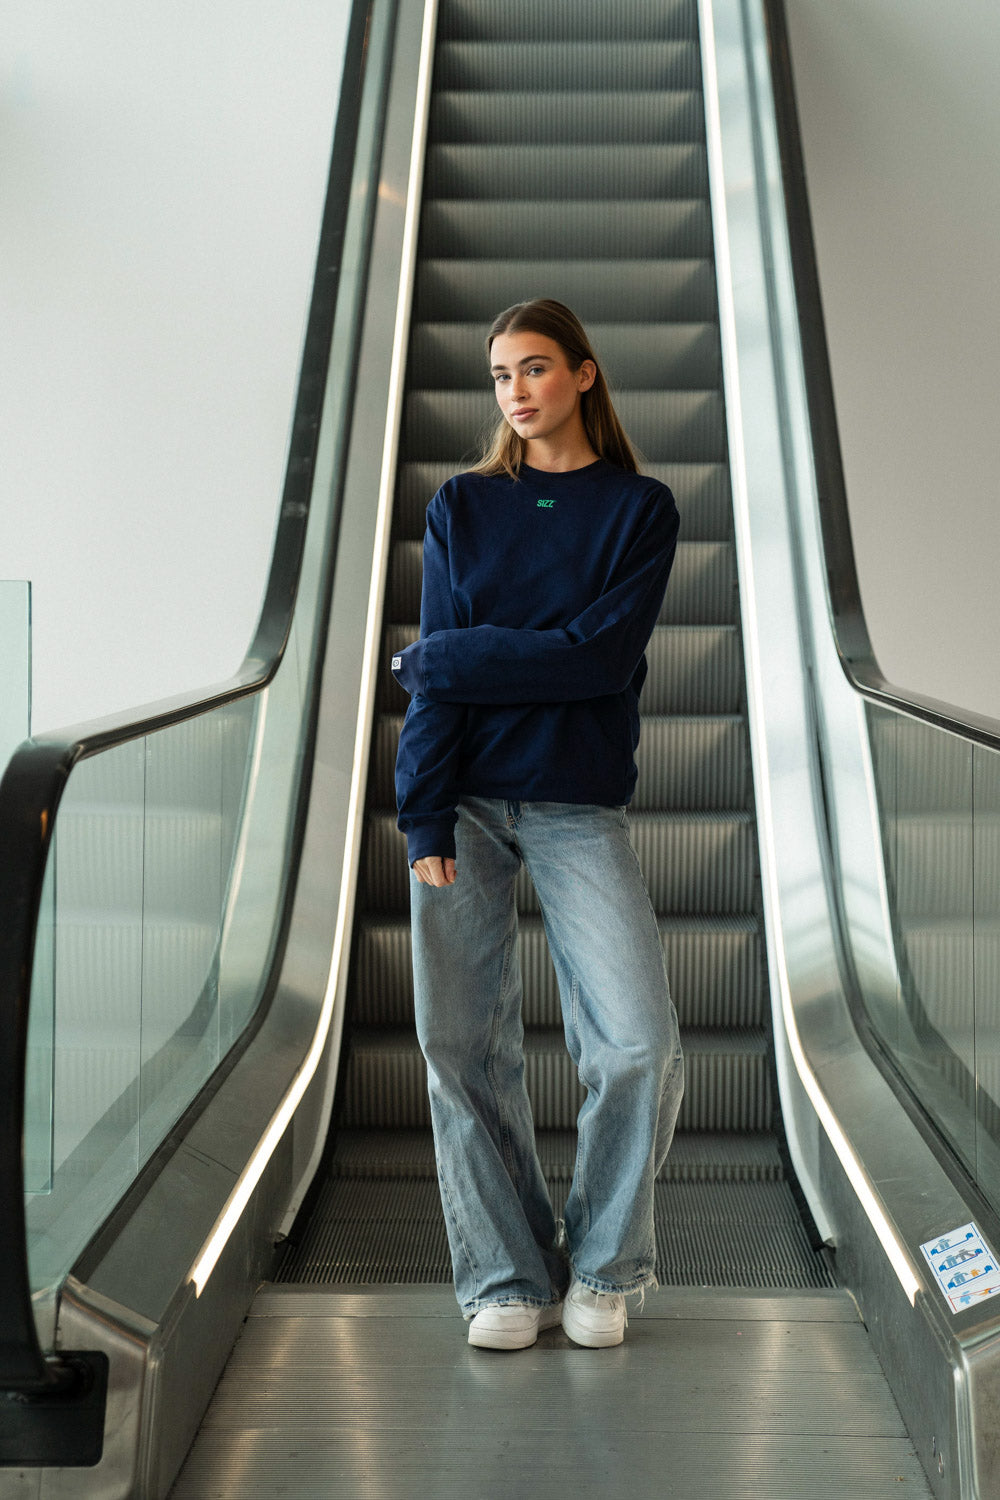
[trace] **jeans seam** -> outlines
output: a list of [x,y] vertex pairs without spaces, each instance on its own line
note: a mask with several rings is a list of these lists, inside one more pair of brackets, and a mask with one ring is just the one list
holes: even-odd
[[477,1298],[480,1281],[479,1270],[470,1252],[462,1227],[460,1218],[456,1211],[454,1203],[444,1173],[438,1173],[440,1187],[443,1197],[447,1199],[448,1209],[451,1221],[454,1226],[468,1265],[474,1279]]
[[[585,1239],[590,1227],[590,1208],[585,1175],[583,1169],[583,1152],[578,1134],[576,1161],[574,1165],[573,1184],[581,1208],[582,1234]],[[579,976],[574,973],[572,977],[571,988],[570,1018],[577,1041],[577,1048],[582,1061],[582,1044],[579,1031],[579,997],[580,993]],[[589,1093],[589,1085],[583,1076],[582,1067],[577,1067],[578,1075]]]
[[490,1045],[486,1061],[486,1071],[496,1107],[502,1157],[509,1176],[515,1183],[515,1167],[514,1154],[511,1146],[509,1116],[507,1112],[502,1090],[498,1086],[495,1073],[495,1065],[497,1045],[500,1032],[514,940],[509,933],[505,941],[501,980],[498,999],[493,1011]]

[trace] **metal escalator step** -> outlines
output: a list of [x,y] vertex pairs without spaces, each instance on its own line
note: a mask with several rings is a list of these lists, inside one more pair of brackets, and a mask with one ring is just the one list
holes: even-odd
[[[827,1287],[835,1284],[827,1261],[812,1251],[787,1182],[672,1179],[658,1180],[653,1193],[657,1253],[655,1273],[661,1286],[785,1288]],[[451,1266],[437,1183],[429,1178],[329,1178],[323,1185],[313,1219],[301,1241],[288,1254],[276,1279],[284,1283],[315,1284],[449,1283]],[[559,1178],[549,1183],[554,1209],[562,1213],[568,1184]]]
[[[632,804],[633,810],[735,808],[748,806],[750,794],[750,770],[744,722],[739,715],[666,716],[645,715],[637,756],[639,778]],[[395,805],[394,770],[402,715],[382,715],[375,728],[369,783],[369,804],[388,810]]]
[[[682,534],[686,540],[726,540],[731,535],[732,527],[728,470],[725,464],[680,463],[676,464],[645,464],[643,470],[672,488],[682,516]],[[406,462],[399,466],[394,535],[401,540],[419,540],[423,536],[426,506],[438,488],[461,467],[457,459],[454,463]]]
[[[724,408],[719,391],[631,391],[618,392],[615,404],[629,437],[647,457],[665,463],[672,461],[719,462],[726,454]],[[475,452],[480,434],[494,425],[498,415],[495,401],[490,391],[413,391],[405,398],[402,443],[407,460],[446,460],[454,453]]]
[[[661,1286],[784,1288],[828,1287],[835,1284],[828,1262],[812,1251],[787,1182],[672,1179],[668,1176],[654,1186],[654,1214],[657,1248],[655,1274]],[[324,1184],[307,1232],[286,1258],[276,1279],[282,1283],[325,1284],[449,1283],[451,1267],[437,1183],[431,1179],[369,1178],[329,1178]],[[558,1178],[549,1184],[554,1210],[562,1213],[568,1184]]]
[[[430,146],[425,156],[424,199],[561,200],[602,200],[593,212],[613,215],[615,199],[708,199],[708,180],[705,147],[699,143],[634,145],[623,151],[616,145],[522,145],[518,147],[450,143]],[[508,227],[515,212],[508,209]]]
[[[725,1032],[691,1031],[683,1033],[687,1085],[678,1124],[679,1131],[765,1131],[771,1121],[771,1096],[763,1031],[746,1030]],[[428,1128],[430,1121],[424,1062],[412,1031],[371,1031],[355,1027],[344,1083],[342,1126],[349,1129]],[[525,1077],[536,1129],[570,1129],[574,1125],[585,1094],[560,1031],[533,1031],[525,1034]]]
[[636,759],[639,775],[632,806],[637,811],[668,808],[672,809],[743,808],[749,804],[751,789],[750,766],[744,719],[738,715],[668,717],[647,715],[643,719]]
[[701,88],[701,67],[698,43],[691,41],[505,41],[501,43],[444,40],[436,45],[433,90],[486,90],[528,92],[551,90],[595,90],[650,91]]
[[[742,668],[739,639],[736,625],[668,625],[655,628],[646,651],[648,674],[642,693],[642,710],[645,715],[678,714],[691,715],[739,713],[741,703]],[[377,685],[377,707],[380,712],[403,713],[408,703],[407,695],[391,676],[382,672]],[[418,637],[417,624],[397,624],[386,628],[384,650],[386,661]]]
[[[516,241],[519,255],[634,260],[671,257],[696,258],[712,255],[711,219],[707,200],[694,197],[662,202],[640,201],[572,201],[560,205],[557,213],[550,202],[519,202],[516,212]],[[421,253],[440,258],[495,258],[497,245],[511,234],[511,208],[507,202],[467,201],[443,197],[425,201],[421,224]],[[474,346],[478,357],[475,378],[481,382],[485,365],[480,339]]]
[[699,142],[705,139],[704,109],[701,94],[694,90],[679,89],[651,92],[595,92],[499,93],[458,90],[437,92],[431,103],[430,140],[434,143],[498,144],[549,143],[609,143],[621,148],[636,143],[666,141],[674,143]]
[[[660,913],[736,914],[750,911],[754,900],[755,830],[751,813],[740,812],[634,813],[629,818],[632,839],[655,910]],[[394,814],[373,812],[367,816],[366,854],[361,879],[363,909],[398,912],[406,910],[410,896],[405,841],[396,828]],[[523,868],[516,887],[521,911],[537,911],[537,897]]]
[[[729,542],[691,542],[682,540],[678,545],[669,585],[659,619],[661,624],[726,624],[735,622],[737,614],[735,559],[733,544]],[[393,621],[413,620],[419,617],[422,577],[422,544],[416,541],[396,541],[392,547],[386,599],[386,619]]]
[[836,1285],[828,1261],[813,1251],[788,1183],[667,1182],[657,1183],[654,1195],[654,1219],[658,1254],[656,1273],[661,1286],[778,1287],[820,1288]]
[[597,322],[644,321],[714,321],[717,316],[717,295],[712,263],[709,259],[640,261],[503,258],[467,261],[422,259],[417,268],[413,314],[416,321],[469,320],[488,324],[504,307],[537,297],[554,297],[569,304],[586,325]]
[[[749,914],[717,917],[660,917],[659,926],[673,998],[682,1025],[713,1028],[763,1025],[762,959],[758,924]],[[355,973],[352,983],[354,1018],[361,1025],[399,1027],[413,1023],[413,994],[409,921],[370,914],[361,919],[358,932]],[[520,917],[518,945],[523,987],[523,1012],[526,1025],[556,1027],[562,1023],[558,989],[540,917],[527,915]]]
[[[661,1181],[746,1182],[781,1181],[783,1171],[775,1138],[767,1133],[679,1132],[675,1137],[668,1160],[660,1176]],[[330,1170],[335,1177],[362,1179],[421,1178],[437,1180],[432,1134],[426,1130],[380,1130],[368,1132],[345,1130],[338,1133],[336,1158]],[[537,1131],[536,1144],[539,1161],[548,1182],[569,1182],[573,1176],[577,1146],[576,1130]]]
[[[713,322],[676,323],[642,323],[596,324],[587,328],[594,348],[614,394],[621,390],[706,389],[717,387],[722,373],[718,326]],[[411,339],[407,388],[436,390],[485,388],[492,395],[484,343],[484,329],[475,323],[427,323],[414,326]]]
[[539,5],[536,0],[442,0],[438,29],[439,39],[512,41],[554,38],[613,41],[625,39],[652,41],[668,38],[697,38],[697,8],[695,0],[661,0],[652,7],[647,0],[616,0],[613,6],[605,0],[572,0],[572,4]]

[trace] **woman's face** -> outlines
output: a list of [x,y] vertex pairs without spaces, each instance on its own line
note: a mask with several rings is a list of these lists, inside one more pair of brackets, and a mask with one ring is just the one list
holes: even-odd
[[594,383],[596,367],[592,361],[584,361],[577,371],[571,371],[562,347],[552,338],[530,332],[499,334],[493,340],[490,357],[497,401],[505,418],[514,430],[527,441],[542,439],[558,441],[581,432],[580,395]]

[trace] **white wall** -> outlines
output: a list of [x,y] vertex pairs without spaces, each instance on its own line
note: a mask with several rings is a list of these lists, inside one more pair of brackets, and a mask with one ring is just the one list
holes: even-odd
[[0,576],[33,581],[34,731],[49,729],[217,682],[239,666],[254,627],[271,551],[329,162],[350,0],[105,0],[87,7],[74,0],[0,0],[0,454]]
[[934,0],[785,0],[852,524],[864,605],[876,654],[889,680],[1000,718],[997,636],[1000,631],[1000,465],[1000,253],[1000,11],[993,0],[944,7]]

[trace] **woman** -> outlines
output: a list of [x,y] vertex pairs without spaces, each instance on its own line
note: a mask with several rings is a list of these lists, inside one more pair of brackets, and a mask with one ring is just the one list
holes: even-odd
[[[584,330],[568,307],[544,298],[510,308],[496,319],[486,340],[501,418],[489,450],[477,467],[446,482],[427,508],[420,639],[393,659],[393,673],[411,696],[396,763],[399,827],[408,837],[417,1031],[427,1066],[438,1173],[458,1296],[474,1346],[521,1349],[559,1320],[573,1341],[596,1348],[622,1342],[626,1296],[654,1285],[653,1182],[669,1147],[683,1088],[683,1064],[655,918],[628,836],[625,811],[635,783],[639,692],[646,674],[644,651],[657,618],[676,547],[678,515],[669,489],[640,475]],[[537,1157],[525,1083],[514,883],[523,862],[534,883],[559,984],[567,1045],[588,1093],[578,1119],[578,1152],[563,1225],[556,1222]]]

